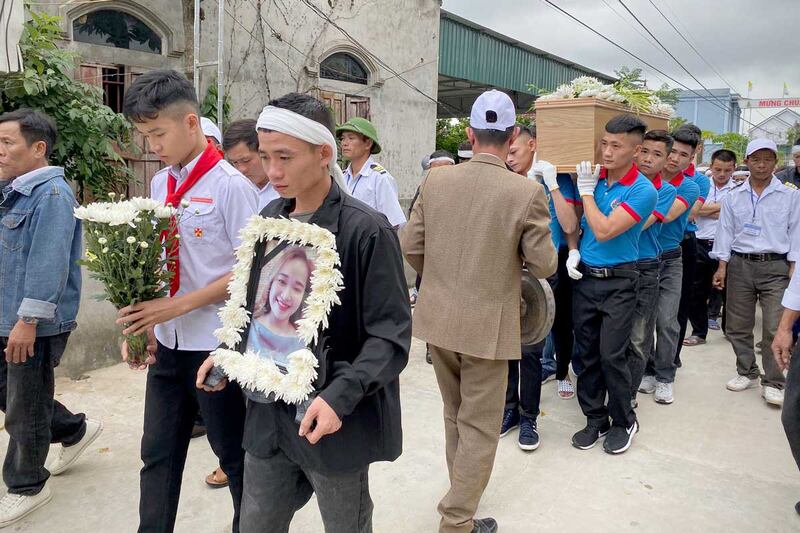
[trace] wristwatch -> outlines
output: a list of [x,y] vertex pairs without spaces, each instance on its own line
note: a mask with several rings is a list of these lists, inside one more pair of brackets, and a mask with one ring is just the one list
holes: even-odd
[[37,325],[39,321],[39,319],[34,317],[20,317],[20,320],[24,323],[30,325]]

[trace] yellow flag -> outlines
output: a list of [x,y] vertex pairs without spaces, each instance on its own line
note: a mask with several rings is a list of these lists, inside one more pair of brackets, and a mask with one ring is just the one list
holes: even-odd
[[786,97],[790,96],[789,95],[789,91],[788,86],[786,82],[784,82],[783,87],[783,95]]
[[748,91],[752,91],[753,85],[752,81],[747,81]]

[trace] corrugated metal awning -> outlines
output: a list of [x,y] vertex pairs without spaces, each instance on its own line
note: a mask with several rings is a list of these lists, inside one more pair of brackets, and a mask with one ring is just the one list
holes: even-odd
[[613,77],[577,64],[526,44],[441,9],[439,52],[439,99],[446,105],[439,108],[439,117],[446,117],[454,114],[469,114],[469,107],[480,92],[489,88],[497,88],[511,95],[521,112],[526,111],[537,94],[528,85],[549,91],[580,76],[594,76],[606,83],[616,81]]
[[23,31],[24,22],[24,11],[23,0],[0,0],[0,73],[18,72],[22,70],[22,59],[20,50],[18,44]]

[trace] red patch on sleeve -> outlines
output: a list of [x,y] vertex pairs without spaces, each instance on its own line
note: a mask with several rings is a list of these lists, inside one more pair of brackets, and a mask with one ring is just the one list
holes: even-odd
[[630,215],[638,222],[641,221],[641,217],[626,203],[623,202],[623,203],[619,205]]

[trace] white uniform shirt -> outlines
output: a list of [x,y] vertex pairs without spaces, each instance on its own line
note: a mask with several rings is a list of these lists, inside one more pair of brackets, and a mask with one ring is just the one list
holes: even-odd
[[796,261],[800,256],[800,227],[800,206],[798,192],[786,187],[774,176],[759,198],[752,190],[749,179],[728,194],[723,202],[711,257],[725,261],[730,261],[732,251],[743,253],[767,253],[788,254],[788,261]]
[[353,176],[351,166],[348,166],[344,173],[345,182],[351,195],[385,215],[392,226],[398,226],[406,222],[406,217],[399,203],[396,183],[393,177],[370,157],[366,162],[357,176]]
[[[180,244],[179,254],[180,266],[180,286],[176,297],[203,288],[231,272],[235,259],[234,250],[240,243],[238,234],[249,218],[257,212],[258,201],[256,187],[225,160],[221,160],[182,197],[191,203],[185,209],[181,208],[181,216],[179,224]],[[222,325],[217,313],[224,302],[218,302],[198,309],[155,327],[155,334],[161,344],[173,348],[177,345],[178,349],[192,351],[210,351],[218,348],[219,342],[212,333]],[[161,170],[153,178],[151,185],[151,197],[163,203],[167,194],[167,177],[171,172],[177,179],[177,189],[186,179],[189,173],[199,160],[199,156],[184,168],[170,167]]]
[[[716,230],[718,225],[719,219],[710,217],[698,216],[696,220],[697,229],[696,236],[698,239],[711,240],[715,240]],[[731,178],[723,187],[717,188],[716,184],[712,181],[712,186],[709,192],[708,196],[705,200],[703,205],[720,204],[725,197],[729,194],[731,190],[738,186]]]
[[268,204],[272,201],[280,197],[276,190],[274,188],[269,181],[262,188],[258,190],[258,213]]
[[800,269],[795,268],[789,284],[784,293],[782,304],[785,308],[796,311],[800,311]]

